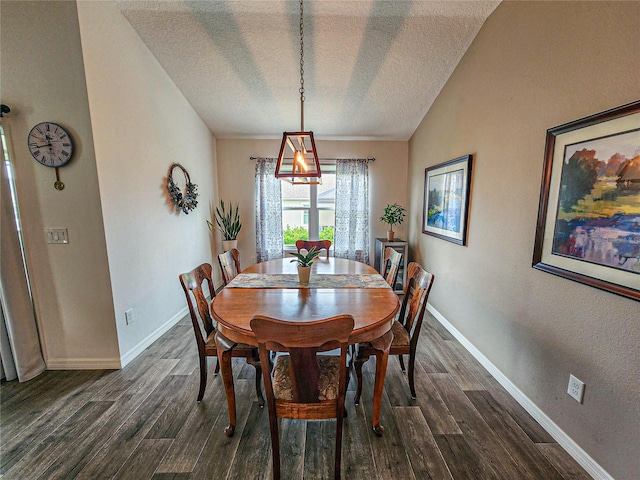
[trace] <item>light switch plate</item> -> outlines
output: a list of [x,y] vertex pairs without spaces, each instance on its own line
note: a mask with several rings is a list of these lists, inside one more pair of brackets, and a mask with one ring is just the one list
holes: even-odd
[[66,228],[48,228],[44,230],[47,243],[52,244],[69,244],[68,236],[68,232]]

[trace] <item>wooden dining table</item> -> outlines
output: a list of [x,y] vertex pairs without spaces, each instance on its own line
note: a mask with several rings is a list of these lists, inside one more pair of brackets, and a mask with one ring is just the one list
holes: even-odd
[[377,356],[373,401],[373,430],[379,437],[385,431],[380,422],[380,411],[389,350],[393,337],[391,328],[394,317],[399,308],[399,299],[374,268],[364,263],[333,257],[315,260],[309,284],[302,287],[297,281],[297,269],[290,256],[252,265],[244,270],[216,296],[211,305],[211,313],[217,321],[216,345],[228,406],[229,424],[225,429],[225,434],[230,437],[235,432],[236,420],[235,394],[231,364],[231,350],[235,344],[242,343],[257,346],[256,338],[250,327],[250,319],[257,314],[292,322],[301,322],[317,320],[343,314],[351,314],[354,319],[354,327],[349,343],[370,342],[378,352]]

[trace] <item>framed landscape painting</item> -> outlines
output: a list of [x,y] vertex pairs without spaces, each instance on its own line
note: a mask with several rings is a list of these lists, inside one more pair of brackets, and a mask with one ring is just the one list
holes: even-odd
[[425,182],[423,206],[423,233],[433,236],[461,245],[466,245],[471,173],[472,169],[472,155],[466,155],[425,169]]
[[547,133],[544,164],[533,258],[535,268],[640,301],[640,100],[636,102],[550,129]]

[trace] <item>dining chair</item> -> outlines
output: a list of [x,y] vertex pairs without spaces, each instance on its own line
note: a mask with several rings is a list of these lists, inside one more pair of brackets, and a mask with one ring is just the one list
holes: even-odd
[[240,264],[239,259],[239,251],[234,248],[233,249],[218,255],[218,260],[222,274],[223,282],[225,286],[234,278],[241,272]]
[[[190,272],[184,273],[179,276],[180,282],[185,293],[195,335],[198,350],[200,373],[200,386],[197,401],[202,401],[205,392],[207,381],[207,357],[218,357],[215,339],[216,329],[210,314],[208,301],[203,287],[205,283],[212,300],[215,296],[215,291],[212,279],[212,266],[208,263],[203,263]],[[261,366],[257,348],[249,345],[239,343],[233,347],[231,357],[244,357],[247,363],[255,367],[256,372],[256,392],[260,406],[265,405],[261,389]],[[215,376],[219,371],[219,361],[216,361]]]
[[[391,247],[386,247],[384,254],[384,259],[381,273],[391,288],[395,290],[395,286],[399,272],[399,268],[402,262],[403,254],[399,252]],[[350,366],[354,363],[356,356],[355,354],[356,350],[356,345],[351,345],[350,350]]]
[[[414,378],[416,349],[430,290],[434,280],[434,275],[428,272],[416,262],[411,262],[407,269],[407,280],[400,310],[392,325],[392,330],[394,337],[388,355],[398,355],[402,371],[405,372],[405,367],[402,355],[409,355],[409,368],[408,379],[412,399],[416,398]],[[371,355],[375,355],[378,362],[382,353],[367,342],[358,344],[356,358],[354,362],[358,384],[354,404],[359,404],[362,388],[362,364],[368,360]]]
[[[309,322],[288,322],[255,314],[249,323],[256,337],[261,361],[267,366],[269,359],[269,351],[282,352],[276,358],[272,373],[263,368],[264,382],[268,408],[272,447],[273,475],[274,480],[280,479],[280,464],[278,418],[303,419],[323,419],[336,418],[336,433],[334,477],[340,479],[342,432],[345,394],[348,382],[347,357],[348,341],[354,325],[354,318],[350,315],[341,315]],[[332,350],[340,348],[340,356],[317,353]]]
[[298,253],[304,249],[308,251],[315,246],[317,251],[324,249],[326,250],[326,258],[329,259],[329,251],[332,244],[331,240],[320,240],[316,241],[304,240],[297,240],[295,244],[297,249]]
[[395,287],[397,280],[401,263],[403,259],[403,254],[391,247],[386,247],[384,257],[382,275],[391,288],[395,290]]

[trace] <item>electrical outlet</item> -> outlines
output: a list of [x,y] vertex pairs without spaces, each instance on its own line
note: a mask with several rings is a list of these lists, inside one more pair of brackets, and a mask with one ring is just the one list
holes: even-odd
[[128,309],[130,310],[125,311],[125,320],[127,325],[131,325],[134,321],[134,316],[133,309]]
[[583,403],[583,398],[584,394],[585,384],[580,380],[571,374],[570,376],[567,393],[577,401],[580,403]]

